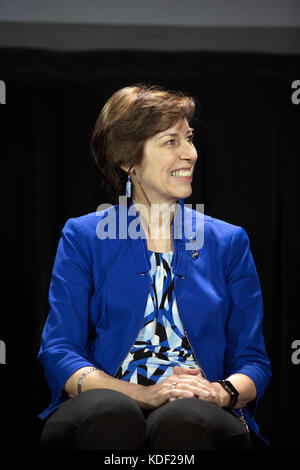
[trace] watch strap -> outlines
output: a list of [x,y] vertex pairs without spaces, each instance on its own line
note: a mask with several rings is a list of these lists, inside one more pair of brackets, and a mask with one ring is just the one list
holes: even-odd
[[227,391],[230,397],[230,404],[225,407],[222,408],[226,410],[231,410],[236,404],[238,400],[239,394],[239,393],[235,388],[230,381],[226,380],[217,380],[214,382],[217,382],[221,384],[223,388]]

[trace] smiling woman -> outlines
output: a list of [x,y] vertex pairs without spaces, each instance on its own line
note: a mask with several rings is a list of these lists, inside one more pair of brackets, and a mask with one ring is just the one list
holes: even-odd
[[[187,198],[192,192],[191,184],[193,171],[197,158],[197,152],[194,146],[190,127],[186,118],[178,120],[175,125],[166,131],[155,136],[147,139],[144,145],[142,162],[134,167],[131,178],[132,178],[134,190],[134,200],[138,202],[147,203],[151,200],[152,203],[172,203],[182,198]],[[174,136],[171,140],[169,136]]]
[[[171,213],[169,208],[174,208],[177,201],[189,197],[192,192],[191,182],[194,168],[197,158],[197,152],[194,146],[190,127],[186,118],[180,118],[175,125],[164,132],[160,132],[146,140],[143,149],[143,158],[141,163],[134,166],[131,176],[133,184],[133,200],[135,204],[139,204],[146,208],[147,214],[143,226],[147,234],[148,250],[165,252],[173,249],[170,218],[163,215]],[[151,208],[153,204],[159,204],[161,208],[166,207],[165,211],[161,210],[158,226],[154,227],[151,218]]]
[[[91,147],[94,158],[106,184],[107,189],[114,201],[122,192],[128,176],[132,183],[132,197],[136,206],[142,205],[147,215],[139,213],[141,222],[148,239],[148,250],[165,252],[173,249],[170,220],[169,214],[174,215],[174,206],[177,200],[188,197],[192,192],[191,186],[194,168],[197,158],[197,151],[193,144],[193,129],[189,126],[195,111],[195,103],[193,98],[178,91],[168,91],[158,86],[148,86],[141,84],[135,86],[123,88],[112,95],[103,108],[97,120],[91,142]],[[158,227],[151,218],[151,208],[152,204],[160,204],[161,211]]]
[[[175,170],[171,155],[175,154],[174,148],[178,150],[178,145],[183,154],[190,157],[192,162],[198,157],[192,142],[189,126],[195,111],[195,103],[193,98],[178,91],[169,92],[158,86],[147,86],[143,84],[137,84],[136,86],[126,87],[114,93],[104,106],[97,119],[91,141],[91,151],[108,191],[115,203],[119,195],[124,193],[124,189],[128,174],[133,167],[141,169],[132,175],[137,184],[142,176],[141,167],[146,145],[148,152],[155,152],[156,159],[162,158],[161,151],[168,155],[170,167],[164,169],[169,172]],[[191,163],[189,162],[179,167],[192,167]],[[190,144],[183,147],[183,140]],[[133,184],[133,196],[137,185]]]
[[[43,449],[158,449],[162,450],[229,449],[250,448],[254,433],[259,437],[259,429],[254,419],[256,407],[270,379],[270,363],[265,349],[262,326],[263,311],[261,290],[247,236],[243,228],[205,215],[201,227],[204,242],[199,250],[187,247],[185,220],[197,219],[197,211],[184,207],[183,200],[190,196],[197,154],[190,125],[195,111],[195,100],[181,92],[140,84],[118,90],[105,104],[96,122],[91,143],[92,153],[112,198],[120,196],[129,175],[133,191],[123,207],[121,203],[104,210],[69,219],[63,228],[55,260],[49,292],[50,311],[43,332],[39,354],[52,394],[52,404],[39,416],[46,421],[41,438]],[[126,234],[134,216],[146,236],[103,238],[97,236],[97,229],[105,217],[113,214],[116,227],[123,223],[123,208],[126,213]],[[157,204],[159,209],[158,225],[152,209]]]

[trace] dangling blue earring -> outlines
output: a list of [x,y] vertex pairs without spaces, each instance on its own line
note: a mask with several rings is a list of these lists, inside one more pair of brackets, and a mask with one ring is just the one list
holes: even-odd
[[130,176],[128,173],[128,179],[126,183],[126,197],[129,197],[130,199],[131,195],[131,183]]

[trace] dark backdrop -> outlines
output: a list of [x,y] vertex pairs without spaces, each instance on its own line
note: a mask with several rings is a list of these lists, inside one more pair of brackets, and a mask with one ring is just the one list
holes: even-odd
[[101,108],[114,91],[138,81],[142,81],[188,92],[196,98],[198,109],[195,123],[196,145],[199,155],[192,196],[186,202],[203,204],[207,214],[244,227],[249,237],[263,292],[265,341],[272,364],[273,378],[258,408],[257,419],[263,435],[269,439],[273,449],[295,449],[299,443],[299,386],[300,366],[292,363],[292,342],[300,338],[298,297],[299,293],[299,202],[300,106],[292,103],[292,82],[300,77],[300,57],[259,54],[184,52],[179,53],[118,51],[69,53],[32,49],[2,49],[0,53],[0,79],[6,82],[7,104],[0,107],[1,151],[1,236],[1,297],[2,303],[0,339],[5,341],[7,349],[7,365],[1,365],[2,415],[6,413],[5,435],[30,448],[36,446],[40,427],[37,415],[49,404],[50,396],[42,371],[36,360],[42,330],[48,311],[48,291],[52,267],[61,230],[67,218],[94,211],[100,203],[111,201],[103,189],[89,150],[92,129]]

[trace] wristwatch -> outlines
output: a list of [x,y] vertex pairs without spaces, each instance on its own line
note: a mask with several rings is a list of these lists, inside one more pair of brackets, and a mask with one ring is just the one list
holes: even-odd
[[230,410],[234,407],[238,400],[239,394],[239,393],[229,380],[216,380],[216,382],[220,383],[225,390],[227,391],[230,396],[230,404],[225,407],[222,408],[226,410]]

